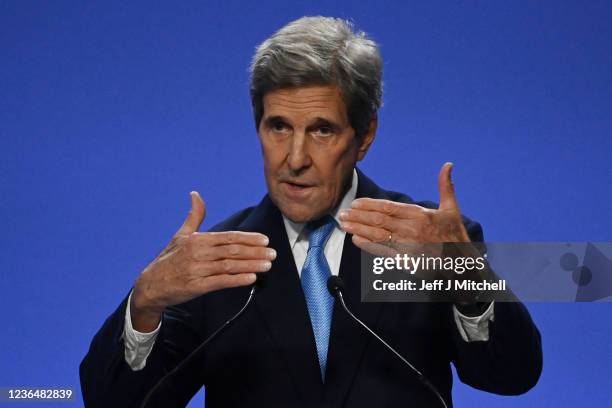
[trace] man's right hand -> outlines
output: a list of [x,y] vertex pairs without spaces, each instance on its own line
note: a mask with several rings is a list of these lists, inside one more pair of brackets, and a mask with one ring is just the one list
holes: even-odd
[[191,210],[185,221],[164,250],[145,268],[136,281],[132,295],[130,309],[133,328],[140,332],[151,332],[157,327],[164,309],[168,306],[182,303],[206,293],[220,289],[252,285],[256,280],[256,273],[268,271],[271,267],[271,262],[276,256],[274,249],[267,247],[269,240],[264,234],[235,231],[198,233],[197,231],[205,217],[205,205],[197,192],[191,192]]

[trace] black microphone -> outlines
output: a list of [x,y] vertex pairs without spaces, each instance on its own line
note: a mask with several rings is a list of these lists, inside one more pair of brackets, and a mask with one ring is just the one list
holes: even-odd
[[417,377],[421,383],[422,383],[433,392],[440,402],[443,408],[448,408],[448,406],[437,388],[413,365],[405,358],[352,313],[348,308],[344,300],[343,294],[344,288],[344,283],[340,277],[336,276],[329,276],[327,283],[327,287],[329,292],[335,299],[339,301],[341,305],[348,315],[357,322],[405,364]]
[[150,400],[161,387],[167,383],[179,373],[191,362],[195,360],[206,346],[208,344],[228,328],[243,314],[250,304],[256,292],[257,292],[264,288],[266,279],[265,274],[257,274],[257,279],[251,288],[247,300],[239,311],[209,336],[182,361],[167,374],[160,379],[156,384],[146,395],[139,408],[146,408]]

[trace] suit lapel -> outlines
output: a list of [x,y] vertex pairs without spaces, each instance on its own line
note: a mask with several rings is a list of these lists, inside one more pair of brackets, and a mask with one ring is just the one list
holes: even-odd
[[[334,305],[325,385],[321,379],[314,337],[301,284],[280,212],[267,195],[262,201],[240,225],[238,229],[263,233],[269,237],[271,247],[277,250],[277,259],[273,262],[271,270],[266,273],[265,287],[255,296],[254,303],[286,363],[300,400],[309,405],[325,400],[329,406],[341,406],[358,371],[363,353],[371,338],[359,325],[350,318],[336,301]],[[360,296],[361,276],[360,272],[361,252],[352,242],[351,236],[346,234],[339,273],[345,284],[345,301],[354,314],[369,326],[375,328],[383,303],[361,303]],[[359,179],[357,197],[387,198],[386,193],[357,169]]]
[[270,237],[270,247],[277,250],[277,258],[272,264],[272,268],[266,275],[264,288],[255,296],[254,302],[280,351],[295,385],[297,393],[302,401],[315,402],[320,400],[323,389],[314,339],[301,284],[280,212],[267,195],[241,225],[239,229],[260,232]]

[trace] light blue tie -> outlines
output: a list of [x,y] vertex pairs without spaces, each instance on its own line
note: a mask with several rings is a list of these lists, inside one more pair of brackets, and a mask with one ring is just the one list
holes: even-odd
[[309,246],[305,262],[301,274],[301,281],[315,338],[318,357],[323,381],[325,378],[325,374],[330,333],[333,304],[334,299],[327,290],[327,280],[331,274],[330,269],[324,254],[324,247],[335,226],[335,220],[330,215],[308,225],[311,230],[309,237]]

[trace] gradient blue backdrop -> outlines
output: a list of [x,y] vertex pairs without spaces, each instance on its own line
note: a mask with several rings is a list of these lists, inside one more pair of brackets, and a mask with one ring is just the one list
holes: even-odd
[[[0,270],[2,326],[0,337],[0,386],[79,386],[78,365],[98,327],[124,296],[137,275],[166,243],[188,212],[190,190],[197,188],[208,203],[207,228],[239,209],[257,202],[265,192],[260,155],[250,111],[247,68],[255,46],[286,22],[304,15],[323,14],[350,18],[382,45],[385,67],[385,97],[377,140],[361,167],[382,186],[403,191],[419,199],[437,199],[436,173],[444,160],[456,162],[455,182],[463,211],[483,224],[489,241],[612,240],[612,139],[612,4],[608,1],[505,1],[378,3],[329,1],[316,5],[309,1],[221,2],[154,2],[4,1],[0,3]],[[612,304],[536,304],[528,306],[543,335],[545,366],[539,385],[525,397],[498,397],[457,384],[453,392],[457,407],[604,406],[611,395],[612,361]],[[202,392],[192,406],[202,406]]]

